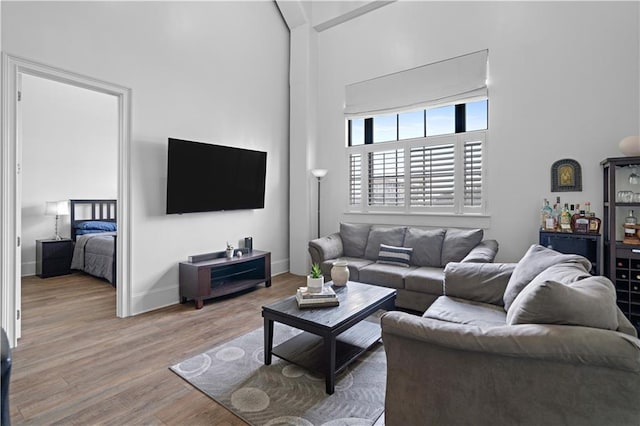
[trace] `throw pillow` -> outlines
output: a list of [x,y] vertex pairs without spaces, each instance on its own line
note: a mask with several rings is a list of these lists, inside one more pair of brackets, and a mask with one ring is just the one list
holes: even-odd
[[615,287],[608,278],[600,276],[594,276],[571,283],[566,284],[551,280],[540,280],[525,287],[516,298],[507,312],[507,321],[508,325],[523,324],[553,324],[582,326],[613,330],[618,328],[618,322]]
[[405,238],[403,246],[413,248],[412,263],[417,266],[440,267],[442,245],[445,235],[445,229],[434,229],[426,230],[409,227],[406,231]]
[[472,229],[468,230],[462,229],[447,229],[443,240],[440,266],[443,267],[450,262],[459,262],[476,246],[482,241],[483,235],[483,229]]
[[385,244],[391,246],[395,246],[399,247],[403,246],[405,231],[405,227],[372,227],[368,235],[368,240],[364,254],[364,258],[370,260],[375,260],[377,259],[381,244]]
[[340,223],[340,234],[343,245],[343,251],[345,256],[363,258],[370,228],[370,225],[366,224],[360,224]]
[[534,244],[528,250],[516,266],[507,284],[503,297],[505,309],[508,311],[511,305],[519,293],[539,274],[551,266],[561,263],[568,262],[578,263],[588,272],[591,267],[590,262],[582,256],[570,254],[563,254],[547,248],[540,245]]
[[389,264],[406,267],[409,267],[411,255],[413,250],[412,248],[402,247],[398,247],[381,244],[379,253],[377,263]]

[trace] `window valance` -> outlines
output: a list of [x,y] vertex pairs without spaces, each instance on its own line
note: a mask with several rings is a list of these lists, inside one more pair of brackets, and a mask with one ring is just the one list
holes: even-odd
[[365,81],[351,84],[346,86],[345,100],[345,115],[350,118],[358,116],[377,115],[387,112],[394,112],[425,107],[436,104],[444,104],[453,103],[458,100],[471,100],[475,98],[487,97],[487,74],[488,50],[480,51],[379,77]]

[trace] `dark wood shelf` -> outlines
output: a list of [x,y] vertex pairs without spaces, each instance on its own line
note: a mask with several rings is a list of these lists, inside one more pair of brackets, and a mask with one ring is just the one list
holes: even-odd
[[565,232],[545,231],[541,230],[539,233],[539,244],[562,253],[571,254],[577,254],[583,256],[589,260],[592,264],[591,275],[600,275],[601,269],[600,265],[601,251],[601,235],[597,233],[577,233]]
[[201,309],[206,299],[217,297],[234,293],[253,287],[264,282],[268,288],[271,284],[271,267],[270,252],[254,250],[247,252],[243,251],[243,256],[226,259],[224,250],[194,257],[200,261],[192,262],[180,262],[179,267],[179,287],[181,302],[185,303],[189,300],[195,300],[196,309]]
[[618,158],[607,158],[601,162],[603,173],[603,207],[602,229],[604,244],[604,250],[603,274],[613,281],[616,288],[618,306],[637,329],[640,331],[640,292],[636,291],[640,289],[640,245],[626,244],[616,239],[616,231],[621,229],[622,223],[617,223],[617,208],[623,208],[640,207],[640,202],[616,202],[618,186],[616,179],[616,173],[618,169],[635,166],[640,167],[640,157],[620,157]]
[[[272,354],[280,358],[320,374],[324,374],[326,370],[326,363],[324,339],[320,336],[306,332],[303,332],[272,349]],[[378,342],[381,337],[381,330],[380,325],[369,321],[362,321],[340,335],[336,339],[336,364],[335,373],[339,373],[361,354]]]

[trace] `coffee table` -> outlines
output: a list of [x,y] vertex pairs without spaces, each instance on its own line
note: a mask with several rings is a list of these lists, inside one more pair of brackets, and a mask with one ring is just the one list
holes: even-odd
[[[381,337],[381,329],[378,323],[363,320],[380,309],[393,309],[397,290],[350,281],[343,287],[333,286],[339,300],[339,306],[305,309],[298,308],[294,295],[262,307],[262,314],[264,321],[264,363],[270,366],[273,355],[305,368],[325,375],[326,383],[326,393],[334,394],[336,375],[357,357],[379,341]],[[274,322],[282,323],[304,331],[273,349],[273,338]]]

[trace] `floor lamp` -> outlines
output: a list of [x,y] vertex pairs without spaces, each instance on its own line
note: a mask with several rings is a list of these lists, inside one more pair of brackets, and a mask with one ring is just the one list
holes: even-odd
[[314,177],[316,177],[318,184],[317,199],[318,197],[317,204],[317,232],[318,236],[316,237],[320,238],[320,182],[323,177],[327,174],[328,170],[324,169],[315,169],[311,170],[311,172]]

